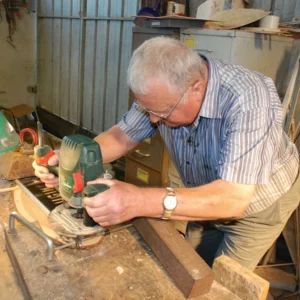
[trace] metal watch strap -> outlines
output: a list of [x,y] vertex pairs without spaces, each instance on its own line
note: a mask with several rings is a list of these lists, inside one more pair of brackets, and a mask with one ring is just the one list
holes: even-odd
[[[165,208],[164,203],[165,198],[163,200],[163,206],[164,210],[163,214],[161,218],[164,220],[169,220],[172,214],[173,210],[174,209],[170,210],[169,210]],[[166,187],[167,193],[165,197],[169,196],[175,196],[176,198],[176,194],[174,189],[170,187]]]

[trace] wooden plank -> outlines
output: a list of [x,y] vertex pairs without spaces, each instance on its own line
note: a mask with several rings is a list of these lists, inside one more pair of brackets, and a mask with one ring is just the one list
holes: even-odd
[[268,292],[269,288],[269,282],[260,277],[238,263],[226,256],[222,255],[214,260],[213,269],[216,281],[225,287],[233,293],[243,299],[254,300],[263,300],[267,299]]
[[279,289],[291,292],[292,293],[296,291],[297,289],[297,284],[296,279],[294,274],[285,270],[281,267],[273,267],[272,265],[268,265],[270,266],[256,268],[254,272],[259,276],[263,278],[269,282],[271,288]]
[[269,14],[270,13],[263,10],[255,9],[250,9],[237,8],[215,13],[211,18],[212,19],[219,22],[207,21],[205,24],[204,28],[213,29],[232,29],[244,26],[259,20],[260,19]]
[[213,274],[211,270],[208,266],[189,244],[185,240],[177,231],[174,227],[171,222],[147,218],[140,218],[133,221],[133,224],[156,256],[172,278],[177,286],[187,298],[191,298],[205,294],[209,292],[213,281]]

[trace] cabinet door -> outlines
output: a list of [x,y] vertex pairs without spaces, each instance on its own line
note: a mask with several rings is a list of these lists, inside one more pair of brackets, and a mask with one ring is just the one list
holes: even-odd
[[230,58],[232,43],[232,37],[228,36],[203,35],[199,34],[195,35],[191,34],[191,35],[182,35],[182,41],[191,48],[195,50],[200,54],[213,58],[222,59],[230,62]]
[[241,65],[247,68],[261,73],[269,77],[274,81],[280,97],[283,97],[286,91],[289,80],[288,72],[289,74],[290,61],[293,49],[293,40],[285,37],[278,37],[270,35],[247,33],[240,32],[233,42],[231,63]]
[[126,158],[126,165],[125,182],[127,182],[138,186],[151,187],[157,187],[161,186],[161,174],[149,168],[144,165],[132,160],[128,158]]

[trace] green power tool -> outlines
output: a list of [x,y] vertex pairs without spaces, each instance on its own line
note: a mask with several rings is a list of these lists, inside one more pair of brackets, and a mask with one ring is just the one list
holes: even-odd
[[92,139],[82,135],[77,134],[64,137],[62,143],[60,153],[59,172],[59,191],[61,196],[65,201],[65,203],[56,207],[51,213],[49,220],[55,225],[57,231],[64,235],[75,237],[92,235],[102,230],[102,228],[90,218],[83,206],[83,197],[91,197],[108,189],[107,185],[101,184],[87,185],[87,182],[94,180],[102,176],[104,172],[102,162],[102,156],[100,148],[97,142]]

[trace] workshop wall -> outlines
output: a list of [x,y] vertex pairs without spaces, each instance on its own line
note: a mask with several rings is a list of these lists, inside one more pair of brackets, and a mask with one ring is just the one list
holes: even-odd
[[[274,2],[273,14],[277,16],[280,16],[280,21],[283,22],[287,22],[292,21],[293,18],[300,20],[300,0],[273,0]],[[251,0],[250,2],[252,3],[252,7],[256,8],[260,8],[266,10],[266,11],[270,11],[272,2],[272,0]]]
[[[248,0],[244,0],[246,7],[249,7],[263,9],[267,11],[271,11],[272,1],[273,1],[273,12],[275,16],[280,16],[282,22],[287,22],[292,21],[293,18],[300,20],[300,0]],[[207,0],[190,0],[189,4],[191,13],[191,15],[196,15],[197,7],[201,4]],[[243,0],[225,0],[224,8],[227,9],[231,8],[232,5],[236,5]]]
[[137,0],[73,0],[69,1],[58,0],[54,1],[41,1],[38,10],[38,105],[43,107],[61,117],[85,128],[95,133],[102,132],[118,122],[128,107],[129,90],[126,83],[126,73],[131,55],[132,41],[132,28],[134,24],[131,16],[136,15],[141,2]]
[[4,6],[0,5],[0,91],[4,91],[7,93],[0,95],[0,104],[5,107],[10,108],[16,105],[24,103],[31,106],[35,106],[35,94],[28,92],[26,87],[36,85],[36,53],[35,49],[36,45],[36,13],[28,13],[27,8],[20,8],[20,20],[16,17],[16,30],[12,37],[12,41],[7,42],[8,32],[8,24],[6,21]]

